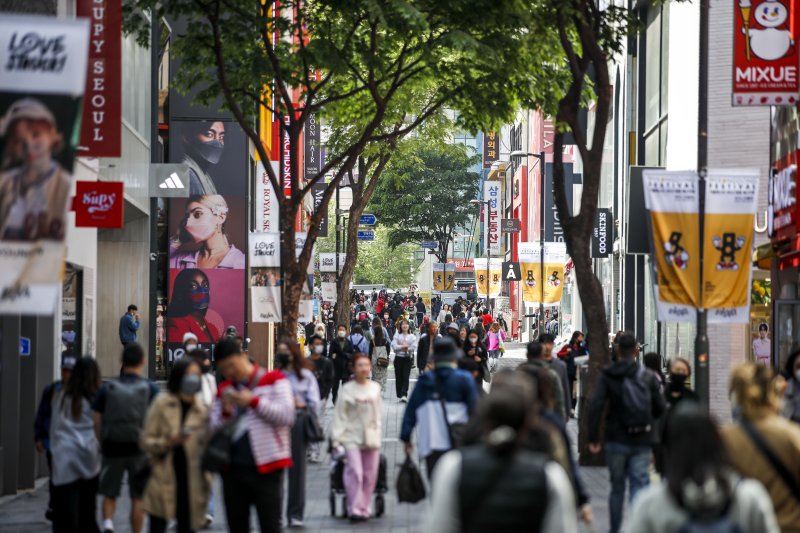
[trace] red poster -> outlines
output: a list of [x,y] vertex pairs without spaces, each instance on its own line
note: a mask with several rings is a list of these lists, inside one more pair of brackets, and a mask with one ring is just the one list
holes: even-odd
[[76,181],[76,195],[73,202],[73,209],[76,214],[75,223],[76,227],[115,228],[122,228],[124,224],[124,188],[122,182]]
[[77,0],[77,17],[90,19],[90,36],[87,77],[82,118],[79,155],[86,157],[121,157],[121,0]]
[[798,101],[798,69],[800,65],[796,42],[797,36],[798,15],[795,5],[796,0],[734,0],[734,45],[733,106],[795,105]]

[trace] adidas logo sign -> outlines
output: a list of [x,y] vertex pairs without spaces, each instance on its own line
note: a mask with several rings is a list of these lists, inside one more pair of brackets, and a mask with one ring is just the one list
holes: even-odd
[[167,179],[158,186],[162,189],[181,189],[185,188],[185,187],[177,173],[173,172]]

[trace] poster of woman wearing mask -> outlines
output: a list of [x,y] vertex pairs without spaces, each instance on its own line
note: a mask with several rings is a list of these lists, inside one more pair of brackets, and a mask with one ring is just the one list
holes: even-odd
[[170,130],[170,145],[173,152],[170,156],[171,162],[188,164],[189,170],[191,196],[212,195],[217,194],[222,195],[244,196],[248,176],[246,139],[239,126],[231,122],[215,120],[198,120],[196,121],[175,121]]
[[244,200],[240,198],[217,195],[192,196],[187,200],[174,199],[171,203],[170,218],[171,237],[169,247],[169,264],[171,269],[201,268],[206,269],[245,269],[244,245],[245,225],[244,217],[245,213]]

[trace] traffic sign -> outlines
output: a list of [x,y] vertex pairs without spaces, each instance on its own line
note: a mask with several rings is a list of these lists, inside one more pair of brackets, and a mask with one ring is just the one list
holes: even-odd
[[422,248],[434,249],[438,248],[438,242],[436,241],[424,241],[420,244]]
[[359,225],[363,225],[372,226],[377,223],[377,219],[375,215],[370,213],[360,215]]
[[520,220],[512,218],[513,219],[501,219],[501,233],[519,233],[521,230]]
[[358,233],[358,240],[367,241],[374,241],[375,237],[375,232],[372,230],[359,230]]

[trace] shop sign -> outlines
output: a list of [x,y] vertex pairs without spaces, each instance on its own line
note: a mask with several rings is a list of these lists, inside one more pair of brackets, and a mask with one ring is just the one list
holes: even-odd
[[306,121],[304,132],[304,172],[306,180],[312,180],[318,175],[322,167],[321,162],[321,150],[320,146],[321,140],[319,117],[317,113],[310,113]]
[[474,271],[474,259],[460,259],[456,258],[451,261],[455,264],[456,271]]
[[734,9],[733,96],[733,106],[797,105],[800,86],[798,79],[799,59],[793,31],[797,24],[798,13],[793,0],[739,0]]
[[591,258],[606,258],[609,256],[613,238],[613,218],[608,208],[598,208],[596,214],[596,218],[592,236],[591,249]]
[[76,214],[75,221],[76,227],[114,228],[122,228],[124,224],[124,182],[103,182],[77,181],[76,186],[76,194],[73,204],[73,208]]
[[499,137],[496,132],[485,132],[483,138],[483,165],[485,168],[491,166],[499,157]]
[[796,176],[797,170],[796,165],[792,164],[785,168],[772,172],[770,179],[769,198],[769,207],[768,222],[770,222],[769,234],[773,236],[790,238],[794,236],[797,214],[797,191]]
[[484,201],[488,202],[485,206],[488,208],[485,214],[485,229],[486,241],[485,246],[487,255],[492,255],[497,256],[501,254],[500,210],[501,184],[499,181],[487,181],[484,182]]

